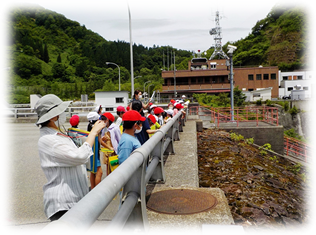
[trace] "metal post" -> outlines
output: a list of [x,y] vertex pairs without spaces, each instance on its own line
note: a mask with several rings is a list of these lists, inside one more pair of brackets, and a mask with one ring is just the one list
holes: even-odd
[[106,62],[107,66],[108,64],[112,64],[118,67],[119,73],[119,91],[121,91],[120,77],[120,67],[116,64],[112,62]]
[[233,92],[234,88],[233,81],[233,58],[232,60],[233,54],[231,53],[229,53],[230,63],[230,90],[231,106],[231,121],[234,121],[234,96]]
[[1,94],[2,90],[1,77],[1,73],[3,70],[12,69],[9,67],[5,68],[4,68],[0,70],[0,98],[2,98],[2,92]]
[[128,5],[129,19],[129,23],[130,39],[130,58],[131,62],[130,60],[131,68],[131,96],[135,95],[134,94],[134,79],[133,62],[133,46],[132,37],[131,22],[131,18],[130,9]]
[[174,53],[174,95],[175,99],[177,95],[176,92],[176,77],[175,70],[176,72],[175,61],[175,51]]

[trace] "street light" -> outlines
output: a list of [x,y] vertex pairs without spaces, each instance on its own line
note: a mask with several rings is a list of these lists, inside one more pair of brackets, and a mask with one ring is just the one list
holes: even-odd
[[233,88],[234,90],[233,79],[234,74],[233,71],[233,53],[237,48],[237,47],[232,45],[228,45],[228,49],[229,49],[228,53],[227,53],[229,57],[229,61],[228,63],[230,67],[230,72],[229,76],[230,82],[230,88],[231,106],[231,121],[234,121],[234,101]]
[[0,99],[2,96],[1,92],[2,88],[1,90],[2,87],[1,80],[1,73],[3,70],[12,69],[9,67],[5,68],[4,68],[0,70]]
[[132,32],[132,23],[131,12],[129,8],[128,0],[126,0],[128,10],[129,24],[129,43],[131,58],[131,77],[132,91],[132,95],[134,95],[134,73],[133,56],[133,49]]
[[149,90],[150,86],[153,86],[155,84],[150,84],[148,87],[148,98],[150,95]]
[[144,83],[144,94],[145,92],[145,84],[149,82],[150,82],[152,81],[148,81]]
[[117,64],[110,62],[106,62],[107,65],[112,64],[117,66],[119,71],[119,91],[121,91],[120,78],[120,68]]

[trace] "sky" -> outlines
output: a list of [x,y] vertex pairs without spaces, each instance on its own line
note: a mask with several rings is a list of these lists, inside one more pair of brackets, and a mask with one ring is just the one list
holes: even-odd
[[[292,1],[278,1],[274,0],[256,1],[233,1],[229,0],[225,1],[200,0],[196,1],[192,0],[184,0],[180,1],[164,0],[155,1],[151,0],[119,0],[111,1],[105,0],[65,1],[37,0],[19,1],[11,0],[10,3],[5,4],[4,12],[8,13],[11,8],[17,6],[30,3],[37,4],[49,10],[54,11],[63,15],[67,18],[78,22],[87,28],[97,33],[107,40],[114,41],[121,40],[130,42],[129,28],[128,5],[131,13],[132,35],[132,43],[141,44],[148,47],[169,45],[175,48],[192,51],[200,50],[205,51],[211,47],[214,43],[213,36],[209,35],[209,30],[215,27],[215,14],[218,10],[221,16],[220,23],[222,30],[222,42],[223,46],[227,41],[233,42],[246,37],[251,31],[256,22],[266,17],[274,6],[286,2],[287,5]],[[305,2],[309,2],[304,0],[300,2],[302,6],[306,6]]]

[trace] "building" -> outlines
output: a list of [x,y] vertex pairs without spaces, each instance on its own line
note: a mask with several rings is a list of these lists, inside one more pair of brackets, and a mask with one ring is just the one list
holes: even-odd
[[[162,88],[161,97],[170,98],[174,97],[174,92],[176,89],[177,97],[180,97],[184,94],[188,97],[192,97],[193,93],[200,93],[217,94],[223,92],[230,92],[229,71],[226,64],[227,59],[209,60],[199,57],[201,58],[193,58],[188,64],[188,70],[175,71],[162,71],[162,78],[165,80]],[[234,86],[244,91],[253,91],[265,88],[271,88],[271,98],[277,98],[279,95],[279,71],[277,66],[273,66],[265,67],[261,66],[255,67],[240,67],[236,66],[234,69]]]
[[312,92],[313,84],[312,82],[313,76],[311,71],[302,71],[282,72],[280,70],[279,75],[279,98],[285,97],[289,97],[291,94],[291,98],[296,100],[301,99],[301,100],[306,99],[312,98]]
[[100,104],[105,112],[110,112],[114,114],[116,114],[116,109],[118,106],[122,106],[127,107],[128,103],[128,91],[96,91],[95,94],[95,103],[98,107]]

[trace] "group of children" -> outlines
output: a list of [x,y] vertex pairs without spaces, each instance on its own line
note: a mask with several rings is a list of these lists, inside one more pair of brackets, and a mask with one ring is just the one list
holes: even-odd
[[[87,116],[88,121],[87,132],[91,130],[94,124],[97,120],[101,120],[105,122],[106,126],[96,138],[95,145],[93,148],[94,155],[90,157],[90,163],[87,168],[90,173],[90,178],[91,190],[101,181],[102,176],[101,159],[103,159],[103,163],[107,165],[107,176],[111,171],[109,158],[112,156],[117,156],[118,164],[122,164],[130,155],[134,150],[138,148],[148,140],[159,129],[180,111],[185,117],[184,107],[187,106],[189,101],[185,102],[183,96],[181,100],[170,100],[167,111],[151,103],[148,106],[148,110],[143,110],[143,106],[142,102],[138,100],[134,100],[126,109],[122,106],[117,106],[117,119],[109,112],[102,113],[102,107],[98,106],[94,111],[89,113]],[[70,119],[70,123],[72,128],[78,128],[79,118],[77,115],[73,115]],[[75,136],[69,132],[69,135],[78,147],[82,144],[81,139]],[[103,158],[100,157],[100,151],[103,154]]]

